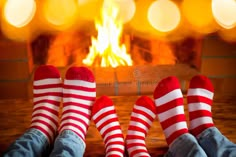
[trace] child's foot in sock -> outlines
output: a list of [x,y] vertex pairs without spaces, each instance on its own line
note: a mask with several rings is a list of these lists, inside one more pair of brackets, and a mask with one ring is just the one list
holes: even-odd
[[127,134],[126,139],[126,144],[128,152],[130,157],[137,156],[148,157],[150,156],[148,152],[146,147],[145,138],[156,116],[156,108],[154,103],[150,98],[146,96],[142,96],[137,100],[135,104],[132,112]]
[[104,143],[105,143],[106,157],[120,157],[124,156],[124,139],[115,109],[115,108],[111,99],[105,96],[102,96],[95,102],[92,111],[92,118],[103,139]]
[[88,69],[84,67],[72,67],[67,70],[67,71],[64,82],[63,89],[63,105],[61,121],[60,126],[59,133],[63,132],[65,130],[70,130],[74,132],[84,141],[88,128],[91,118],[91,109],[96,97],[96,85],[94,77],[92,72]]
[[34,104],[32,116],[31,127],[37,129],[43,133],[47,138],[50,144],[51,143],[52,143],[55,137],[57,130],[58,124],[58,120],[59,106],[61,101],[62,93],[62,84],[59,71],[55,67],[47,65],[44,65],[37,68],[34,75],[33,88],[34,100],[33,98]]
[[158,117],[165,135],[168,146],[169,145],[177,138],[182,135],[186,133],[188,133],[188,131],[185,114],[184,115],[183,97],[178,80],[176,77],[169,77],[164,79],[163,79],[157,86],[154,92],[154,96],[155,102],[157,109]]
[[212,83],[207,77],[199,75],[194,77],[190,80],[190,84],[187,95],[188,106],[190,122],[190,129],[191,133],[195,136],[199,135],[201,132],[210,127],[214,126],[214,124],[212,118],[212,114],[211,109],[214,89]]

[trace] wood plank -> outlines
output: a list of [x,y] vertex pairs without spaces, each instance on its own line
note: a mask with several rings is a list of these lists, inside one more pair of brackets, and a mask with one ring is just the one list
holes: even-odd
[[220,57],[225,56],[236,56],[236,44],[234,43],[232,43],[226,42],[221,39],[217,36],[209,36],[204,38],[202,48],[202,52],[203,58],[209,56],[216,56]]
[[5,61],[0,61],[0,80],[20,80],[29,79],[30,76],[32,72],[32,69],[27,60],[21,60],[17,61],[9,61],[11,62]]
[[[27,100],[0,100],[0,112],[2,123],[0,123],[0,153],[7,149],[14,140],[19,137],[26,131],[30,124],[31,119],[32,107],[32,98]],[[236,144],[236,137],[234,133],[236,129],[236,114],[234,113],[236,109],[236,97],[227,97],[220,95],[215,95],[212,110],[213,114],[214,122],[217,128],[230,140]],[[125,138],[127,132],[131,113],[135,102],[140,96],[113,96],[115,97],[110,97],[112,100],[116,110],[121,127],[124,136]],[[155,119],[147,135],[146,141],[147,147],[152,157],[153,156],[162,156],[168,149],[162,129],[158,119]],[[89,157],[93,156],[99,157],[104,155],[105,150],[103,141],[101,136],[95,126],[93,121],[91,121],[86,138],[86,149],[84,157]],[[188,120],[188,115],[186,99],[186,95],[184,95],[185,112]],[[151,94],[149,98],[153,98]]]
[[210,79],[214,87],[215,93],[223,95],[231,95],[236,97],[236,78],[211,78],[210,76]]
[[214,87],[214,92],[218,94],[224,94],[223,87],[224,89],[224,78],[211,78],[210,76],[210,79]]
[[26,43],[22,43],[6,42],[0,42],[0,60],[12,60],[27,59],[28,57],[27,47]]
[[229,76],[236,76],[236,69],[235,71],[236,65],[236,58],[204,58],[203,60],[202,58],[201,73],[208,76],[228,77]]
[[29,97],[29,89],[32,93],[32,90],[30,90],[28,80],[25,80],[21,81],[0,81],[0,99],[28,99]]
[[223,87],[222,93],[223,92],[225,94],[232,95],[232,94],[236,96],[236,77],[234,78],[224,78]]

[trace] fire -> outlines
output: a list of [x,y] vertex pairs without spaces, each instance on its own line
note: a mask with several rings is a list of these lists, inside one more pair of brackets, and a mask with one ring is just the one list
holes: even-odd
[[91,38],[92,42],[92,44],[90,47],[89,52],[85,59],[84,58],[83,63],[89,66],[93,65],[94,66],[108,67],[127,66],[131,66],[132,64],[132,60],[129,54],[126,53],[126,47],[124,44],[120,44],[121,34],[122,36],[123,25],[122,21],[119,21],[117,17],[118,17],[119,9],[114,2],[113,2],[109,0],[105,0],[101,11],[101,19],[99,20],[95,20],[95,25],[96,29],[98,32],[97,39],[94,37]]

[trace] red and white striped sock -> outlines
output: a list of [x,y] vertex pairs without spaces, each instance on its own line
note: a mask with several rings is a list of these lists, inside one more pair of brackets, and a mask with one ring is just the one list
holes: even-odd
[[187,98],[189,114],[190,123],[190,127],[189,129],[191,133],[195,136],[199,135],[201,132],[210,127],[214,126],[214,124],[212,118],[212,114],[211,109],[213,98],[214,93],[214,89],[212,84],[210,80],[206,77],[201,75],[197,75],[191,79],[189,88],[187,94]]
[[150,156],[147,150],[145,140],[147,134],[156,116],[156,107],[154,103],[150,98],[146,96],[141,96],[136,102],[133,108],[127,134],[126,139],[126,144],[129,156],[132,157],[139,156],[146,157],[150,157]]
[[157,109],[158,117],[165,135],[167,143],[169,145],[177,138],[182,135],[186,133],[188,133],[188,131],[185,114],[184,115],[183,97],[178,80],[176,77],[171,76],[164,79],[158,84],[154,92],[154,96],[155,102]]
[[51,143],[52,143],[56,134],[58,126],[59,108],[61,100],[62,94],[62,84],[59,71],[55,67],[47,65],[44,65],[37,68],[34,75],[33,88],[33,92],[34,96],[33,100],[34,104],[32,116],[31,127],[40,130],[47,138],[50,144]]
[[105,143],[106,157],[123,157],[124,155],[124,139],[118,119],[115,108],[112,101],[109,97],[105,96],[103,96],[96,100],[96,101],[93,106],[92,113],[92,118],[103,139],[104,143]]
[[63,87],[63,105],[61,121],[59,131],[59,133],[61,133],[65,130],[70,130],[74,132],[84,141],[85,139],[85,135],[86,135],[91,118],[91,109],[94,102],[96,98],[96,86],[95,79],[93,74],[88,68],[84,67],[71,67],[67,70],[66,74]]

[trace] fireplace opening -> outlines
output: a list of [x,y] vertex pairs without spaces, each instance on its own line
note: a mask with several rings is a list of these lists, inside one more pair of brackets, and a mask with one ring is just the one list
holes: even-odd
[[36,66],[44,64],[50,64],[58,67],[63,78],[67,69],[71,66],[87,66],[92,70],[95,76],[97,85],[97,95],[134,95],[151,94],[153,91],[158,81],[168,76],[176,76],[180,79],[181,88],[183,92],[187,91],[189,81],[191,77],[199,73],[201,58],[201,39],[187,38],[177,42],[170,42],[154,39],[141,38],[141,37],[128,34],[124,35],[123,42],[126,46],[129,54],[132,61],[132,65],[123,65],[115,67],[103,67],[96,65],[85,65],[83,61],[89,53],[89,48],[91,45],[91,34],[80,32],[63,32],[57,35],[42,35],[35,39],[31,44],[32,54],[35,67]]
[[[130,34],[125,34],[122,40],[126,47],[127,52],[130,56],[132,62],[132,66],[152,65],[152,66],[161,65],[169,65],[184,64],[199,71],[200,66],[201,48],[201,39],[196,39],[192,37],[189,37],[179,41],[166,41],[155,39],[148,39],[137,36]],[[38,36],[31,44],[32,53],[33,59],[35,65],[50,64],[59,67],[67,67],[73,65],[82,66],[97,67],[101,67],[97,64],[88,65],[84,64],[83,61],[89,53],[89,49],[91,45],[91,34],[86,33],[82,32],[63,32],[56,35],[46,34]],[[122,66],[131,66],[131,65],[119,65]]]

